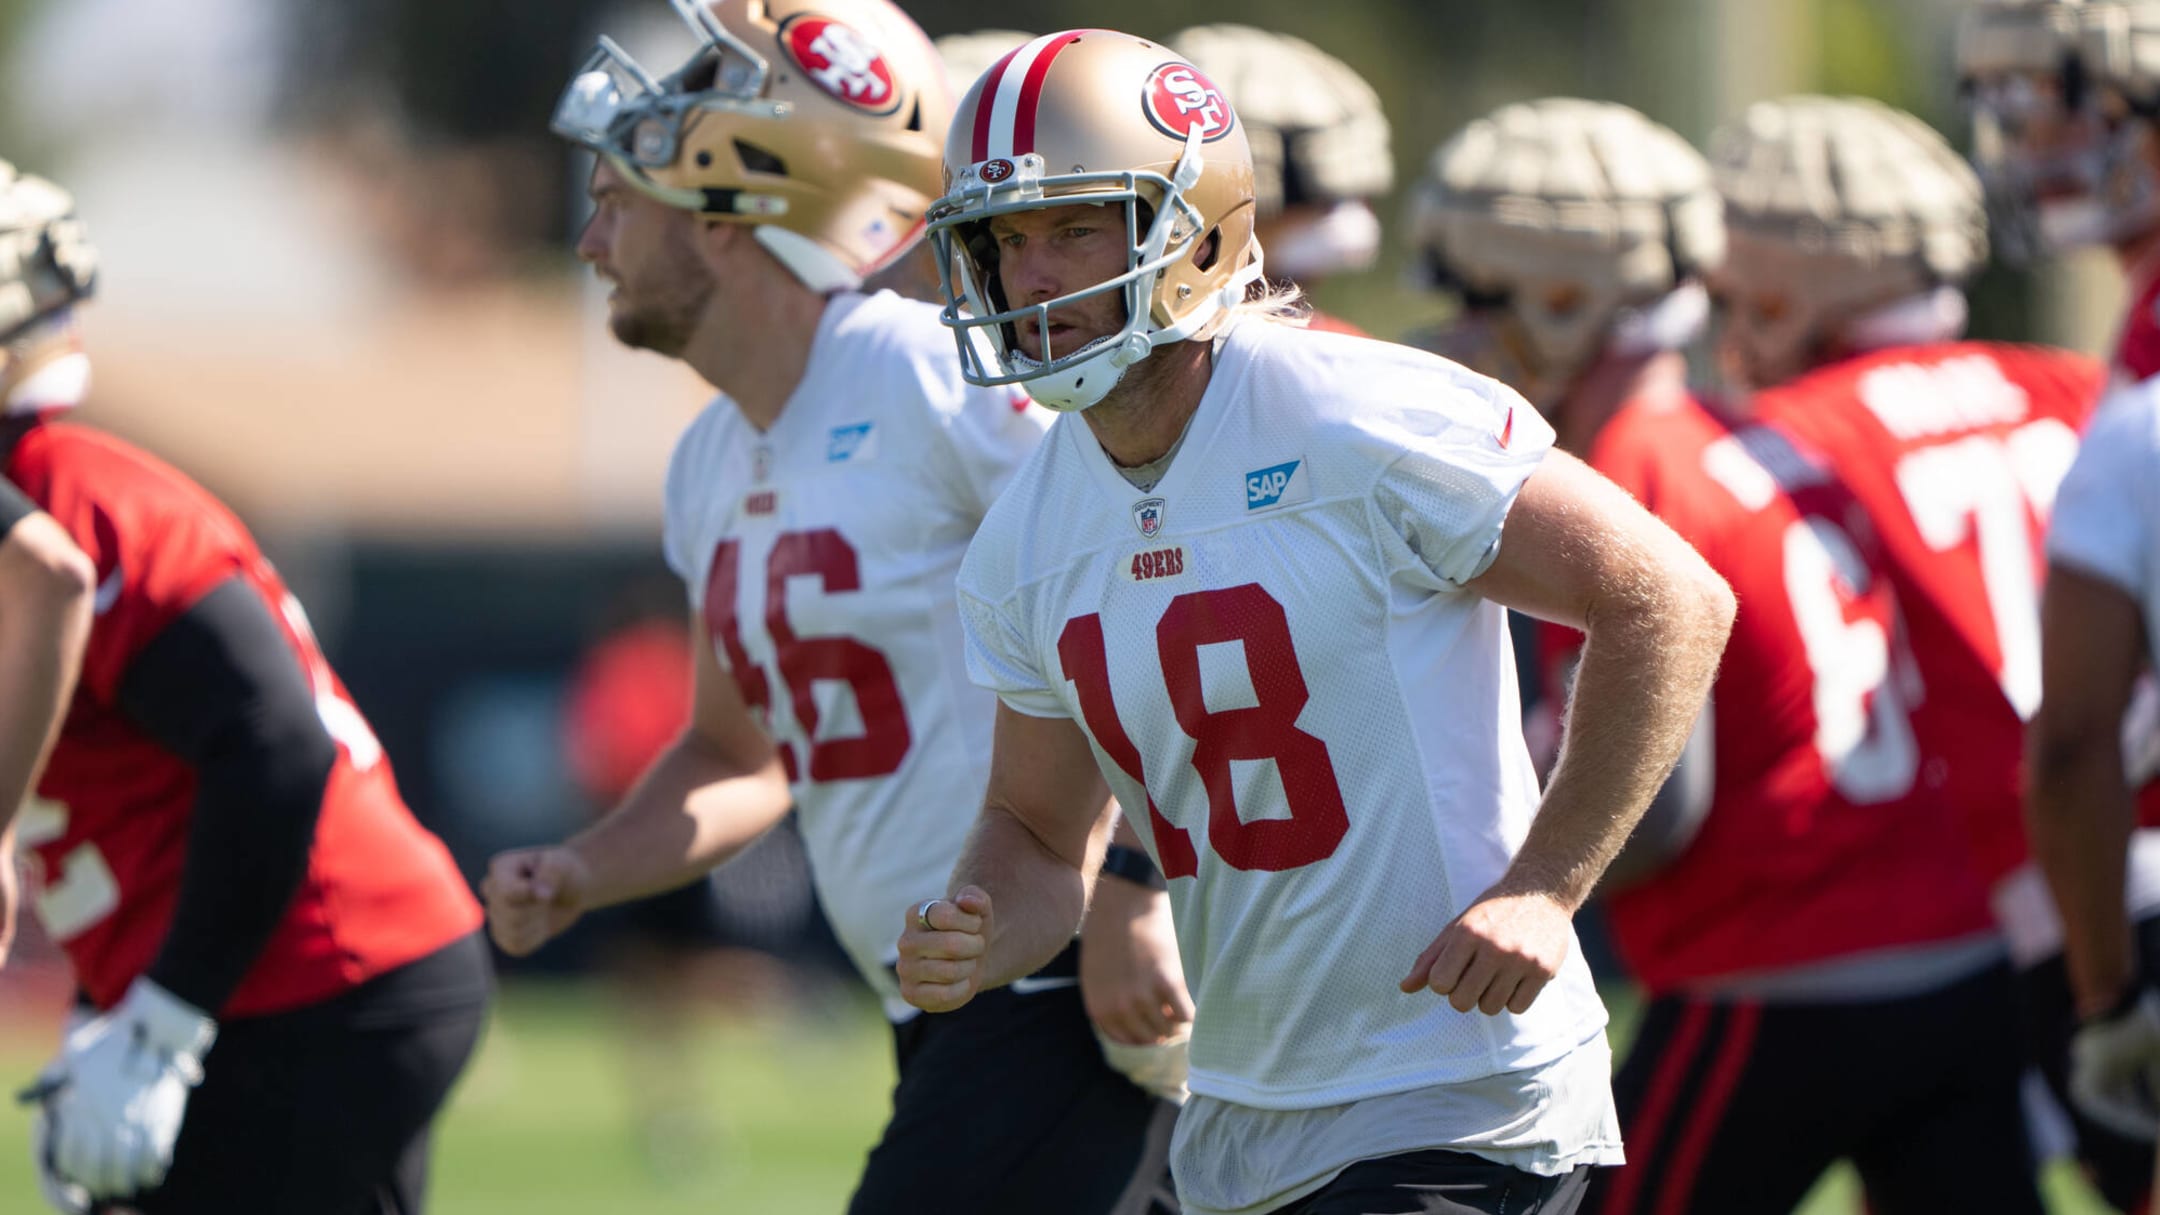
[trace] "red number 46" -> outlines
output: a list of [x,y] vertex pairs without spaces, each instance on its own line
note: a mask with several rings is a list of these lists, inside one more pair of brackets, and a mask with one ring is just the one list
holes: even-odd
[[[809,779],[814,782],[877,777],[898,770],[911,744],[911,730],[890,664],[879,650],[849,637],[797,637],[786,615],[786,583],[791,576],[816,576],[828,594],[860,590],[858,552],[836,531],[830,528],[786,533],[778,538],[767,561],[765,623],[797,722],[810,740]],[[770,716],[773,693],[763,669],[751,661],[742,644],[736,613],[741,542],[730,538],[717,547],[707,583],[704,611],[708,631],[719,646],[744,700],[754,713]],[[819,679],[847,682],[864,725],[862,734],[818,740],[820,716],[812,688]],[[794,749],[783,741],[778,749],[789,781],[799,779]]]
[[[1195,741],[1192,764],[1205,789],[1209,807],[1206,835],[1210,847],[1229,865],[1247,871],[1284,871],[1331,857],[1348,831],[1348,819],[1334,767],[1324,743],[1295,724],[1309,697],[1282,605],[1257,583],[1225,589],[1187,593],[1173,599],[1155,628],[1160,665],[1179,727]],[[1058,649],[1064,676],[1075,684],[1086,723],[1100,746],[1132,781],[1147,787],[1141,757],[1120,721],[1112,692],[1100,614],[1070,619],[1060,637]],[[1204,700],[1199,659],[1200,645],[1241,642],[1257,703],[1248,707],[1210,711]],[[1245,821],[1236,804],[1231,763],[1264,759],[1275,761],[1291,815]],[[1149,793],[1148,812],[1162,869],[1169,878],[1196,874],[1197,855],[1188,830],[1169,824]]]

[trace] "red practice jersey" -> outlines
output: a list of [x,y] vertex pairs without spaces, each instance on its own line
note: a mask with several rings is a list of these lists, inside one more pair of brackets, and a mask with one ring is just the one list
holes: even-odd
[[1630,403],[1603,429],[1589,459],[1691,542],[1732,586],[1740,607],[1711,697],[1714,779],[1710,813],[1685,851],[1651,879],[1608,896],[1615,945],[1638,978],[1654,994],[1699,981],[1962,937],[1991,927],[1985,890],[1955,840],[1952,808],[1916,790],[1917,751],[1901,705],[1897,601],[1867,518],[1818,457],[1773,430],[1732,426],[1695,400],[1677,398]]
[[1756,416],[1825,455],[1877,524],[1898,590],[1919,682],[1908,708],[1925,759],[1918,779],[1958,808],[1984,876],[1992,883],[2022,864],[2028,855],[2019,800],[2023,726],[2040,698],[2038,595],[2045,568],[2043,540],[2057,485],[2074,457],[2080,433],[2100,391],[2102,371],[2090,360],[2043,348],[1974,343],[1949,343],[1878,352],[1830,365],[1756,398]]
[[316,1003],[447,945],[479,927],[482,915],[444,845],[413,818],[396,789],[389,762],[311,636],[300,608],[240,522],[221,503],[168,465],[106,434],[76,425],[49,423],[29,430],[8,459],[5,475],[70,532],[97,568],[95,614],[79,683],[23,831],[40,876],[37,908],[48,931],[69,953],[81,988],[100,1008],[112,1006],[159,952],[178,897],[196,787],[195,770],[142,732],[118,707],[118,694],[132,662],[164,628],[217,586],[237,576],[263,597],[310,678],[322,721],[338,745],[303,882],[279,926],[219,1016],[260,1015]]

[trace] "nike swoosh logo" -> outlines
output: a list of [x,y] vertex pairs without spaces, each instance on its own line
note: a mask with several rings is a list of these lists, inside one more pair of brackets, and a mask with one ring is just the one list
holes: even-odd
[[122,591],[124,582],[122,568],[116,565],[112,571],[97,587],[94,595],[93,606],[94,615],[101,616],[111,609],[117,601]]
[[1076,977],[1027,977],[1013,980],[1008,987],[1014,994],[1024,996],[1049,991],[1076,987],[1079,983]]

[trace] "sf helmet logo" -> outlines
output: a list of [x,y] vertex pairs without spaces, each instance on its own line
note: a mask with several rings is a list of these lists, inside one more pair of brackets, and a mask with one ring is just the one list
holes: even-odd
[[1011,161],[999,158],[984,162],[979,169],[978,176],[985,183],[994,184],[1004,181],[1014,174],[1015,168]]
[[828,17],[798,14],[785,25],[780,39],[810,81],[842,102],[874,114],[892,113],[901,103],[891,67],[873,43],[857,30]]
[[1162,64],[1150,76],[1144,90],[1143,107],[1151,123],[1166,134],[1180,140],[1186,139],[1193,130],[1198,129],[1204,141],[1213,141],[1229,133],[1235,121],[1234,114],[1220,90],[1195,67],[1182,61]]

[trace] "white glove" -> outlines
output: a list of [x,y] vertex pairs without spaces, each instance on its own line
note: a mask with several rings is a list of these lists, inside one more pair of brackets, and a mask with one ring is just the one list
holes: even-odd
[[67,1044],[95,1019],[94,1014],[76,1006],[71,1008],[64,1026],[62,1055],[43,1069],[29,1090],[21,1094],[21,1099],[34,1104],[31,1114],[31,1152],[41,1194],[49,1206],[61,1215],[89,1215],[91,1200],[86,1190],[57,1176],[52,1166],[50,1121],[45,1102],[58,1091]]
[[216,1021],[146,978],[137,978],[116,1008],[71,1035],[53,1071],[58,1088],[46,1101],[52,1170],[60,1180],[78,1185],[94,1199],[122,1197],[155,1188],[167,1173],[191,1089],[203,1080],[202,1059],[216,1038]]
[[2115,1011],[2087,1022],[2076,1034],[2071,1045],[2070,1092],[2076,1104],[2088,1116],[2117,1133],[2149,1144],[2160,1131],[2160,993],[2148,988]]
[[1182,1025],[1174,1036],[1161,1043],[1136,1046],[1115,1041],[1096,1031],[1107,1063],[1138,1086],[1156,1096],[1180,1105],[1188,1098],[1187,1082],[1190,1028]]

